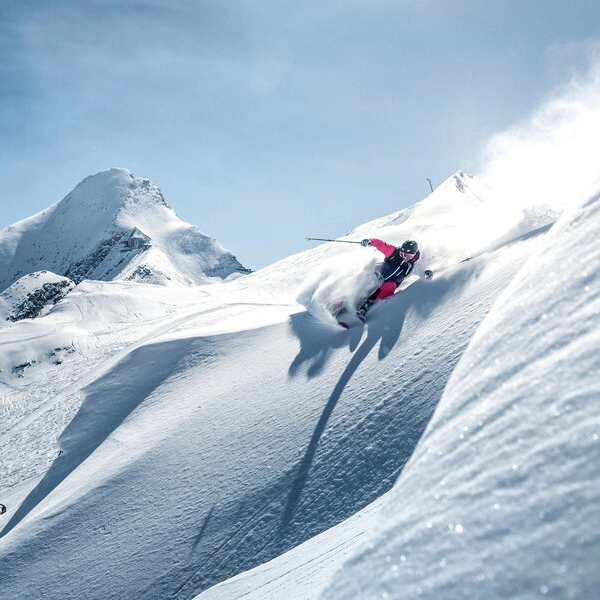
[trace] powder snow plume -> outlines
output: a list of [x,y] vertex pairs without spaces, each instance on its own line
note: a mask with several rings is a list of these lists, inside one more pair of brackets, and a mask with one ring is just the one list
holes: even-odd
[[351,309],[355,309],[359,303],[371,289],[377,286],[377,280],[374,274],[374,268],[378,258],[374,255],[358,252],[351,261],[347,255],[328,259],[308,278],[297,294],[297,301],[306,307],[309,312],[321,320],[332,321],[331,309],[333,305],[342,302]]
[[516,224],[517,234],[553,220],[560,215],[568,202],[587,194],[600,177],[600,165],[597,160],[600,153],[600,45],[589,48],[589,65],[585,74],[573,76],[570,82],[556,91],[553,96],[534,112],[528,120],[492,138],[484,150],[482,165],[479,171],[486,184],[495,192],[497,200],[508,213],[520,212],[520,222]]

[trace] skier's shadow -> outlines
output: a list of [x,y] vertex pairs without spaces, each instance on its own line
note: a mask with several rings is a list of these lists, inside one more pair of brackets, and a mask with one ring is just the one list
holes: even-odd
[[[0,538],[7,534],[55,489],[63,481],[93,453],[120,424],[168,377],[175,371],[177,364],[188,356],[194,338],[182,341],[158,343],[138,348],[126,356],[112,369],[84,389],[85,397],[80,409],[60,436],[59,441],[62,450],[45,475],[24,500],[0,533]],[[114,373],[126,373],[126,378],[119,379]]]
[[307,363],[307,377],[312,378],[320,374],[335,350],[346,345],[349,332],[344,331],[340,326],[339,331],[334,330],[334,325],[326,325],[315,318],[308,312],[293,314],[290,319],[290,327],[300,342],[300,350],[290,366],[288,372],[291,377],[297,375],[301,367]]
[[[331,394],[315,428],[305,453],[296,471],[283,514],[279,533],[283,535],[291,525],[321,439],[330,418],[344,390],[361,364],[379,343],[378,359],[383,360],[390,352],[399,340],[408,314],[414,310],[422,319],[427,317],[441,301],[465,280],[465,273],[461,275],[449,276],[439,280],[411,286],[402,293],[380,305],[373,308],[369,318],[367,328],[355,327],[346,332],[320,332],[305,326],[310,317],[303,313],[293,316],[291,325],[299,338],[301,350],[290,368],[290,375],[296,374],[302,362],[313,362],[308,371],[309,376],[318,374],[335,349],[347,344],[351,351],[357,347]],[[356,339],[361,340],[365,329],[367,334],[363,342],[358,345]]]

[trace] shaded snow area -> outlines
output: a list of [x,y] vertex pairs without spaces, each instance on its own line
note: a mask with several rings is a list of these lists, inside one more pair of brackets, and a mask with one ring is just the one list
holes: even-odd
[[0,292],[23,276],[36,271],[47,270],[69,278],[77,283],[85,279],[107,280],[122,279],[157,284],[193,284],[206,283],[212,278],[223,279],[233,274],[249,272],[228,251],[195,227],[181,221],[167,205],[159,189],[148,180],[135,177],[125,169],[111,169],[87,178],[62,200],[40,213],[0,231]]
[[[429,281],[412,276],[395,296],[373,307],[366,326],[342,330],[325,309],[339,299],[352,306],[368,291],[379,255],[375,249],[347,244],[323,244],[251,274],[216,285],[153,286],[126,277],[113,281],[84,281],[37,318],[6,324],[1,331],[0,501],[9,508],[0,522],[0,597],[60,599],[209,599],[430,598],[534,597],[555,590],[573,598],[593,597],[594,577],[589,561],[597,556],[593,502],[597,502],[596,420],[589,402],[594,392],[597,242],[593,242],[587,272],[555,271],[570,238],[591,243],[597,196],[555,224],[502,212],[477,179],[458,172],[420,204],[356,228],[344,240],[378,237],[397,244],[410,237],[420,241],[423,267],[436,271]],[[136,219],[139,230],[156,239],[148,225]],[[58,365],[50,353],[62,348]]]

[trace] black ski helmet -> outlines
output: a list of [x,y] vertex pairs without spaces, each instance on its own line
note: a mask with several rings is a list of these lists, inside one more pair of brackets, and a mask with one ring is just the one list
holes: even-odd
[[414,255],[418,252],[418,245],[416,241],[412,240],[406,240],[402,245],[400,248],[401,252],[402,252],[409,254]]

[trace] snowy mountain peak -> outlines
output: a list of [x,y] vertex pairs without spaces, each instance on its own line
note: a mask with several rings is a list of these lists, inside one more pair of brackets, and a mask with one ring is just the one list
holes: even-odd
[[86,217],[93,216],[101,217],[104,213],[116,216],[120,210],[148,207],[154,204],[167,207],[165,200],[159,188],[149,180],[135,177],[128,169],[113,168],[87,177],[80,183],[62,200],[58,204],[57,213],[75,216],[79,213],[84,212]]
[[248,272],[233,255],[197,228],[180,220],[166,202],[159,188],[149,180],[136,177],[128,170],[114,168],[86,178],[67,196],[47,209],[0,232],[0,290],[5,289],[18,279],[32,272],[46,270],[71,279],[77,283],[85,279],[108,280],[119,279],[143,281],[148,283],[189,285],[221,280],[233,274]]

